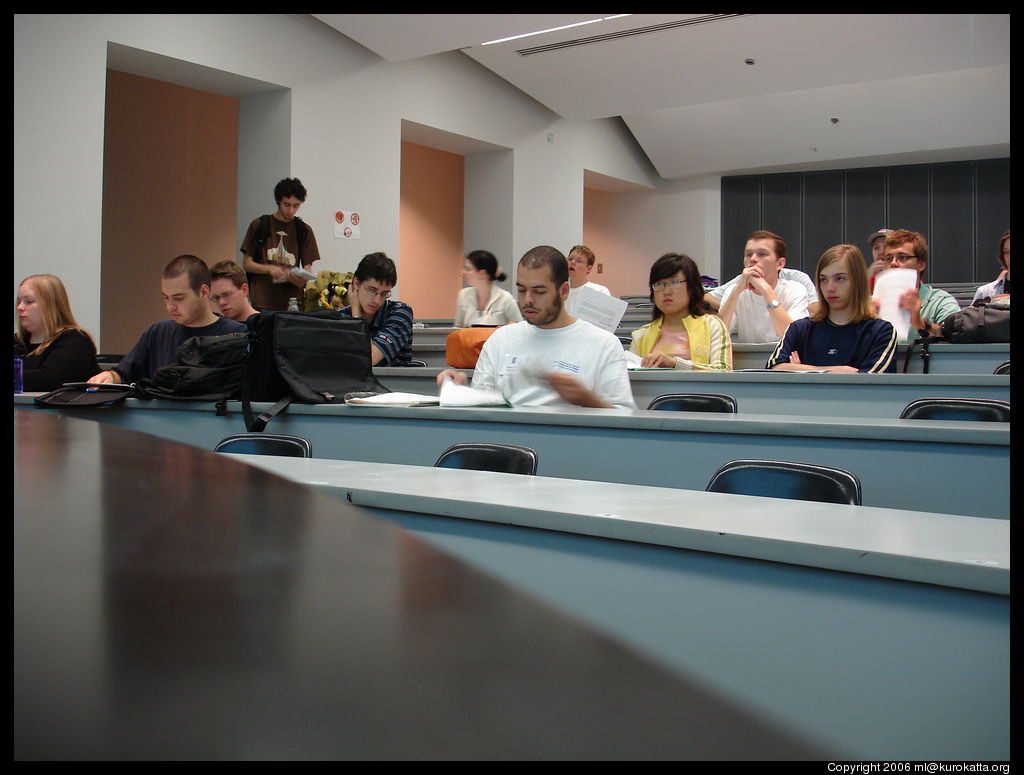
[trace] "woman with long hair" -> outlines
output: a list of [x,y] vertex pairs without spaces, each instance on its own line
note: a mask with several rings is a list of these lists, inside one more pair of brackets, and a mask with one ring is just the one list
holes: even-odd
[[453,324],[457,329],[474,325],[496,326],[519,321],[523,319],[516,302],[510,293],[496,286],[495,281],[503,281],[507,275],[499,270],[497,259],[490,252],[482,250],[474,250],[467,255],[463,265],[462,276],[466,287],[459,292],[457,299],[456,312]]
[[18,328],[14,335],[14,354],[23,358],[23,382],[25,392],[52,391],[64,383],[86,381],[100,370],[96,361],[96,348],[90,335],[78,325],[72,313],[66,290],[60,279],[53,275],[41,274],[27,277],[19,287],[17,306]]
[[895,371],[895,357],[897,346],[897,334],[890,323],[877,317],[872,307],[865,261],[859,249],[851,244],[835,245],[823,253],[818,262],[815,279],[818,289],[820,306],[813,316],[793,321],[766,366],[770,369],[801,371],[818,370],[847,373],[878,373]]
[[730,335],[723,322],[718,316],[707,313],[704,301],[704,292],[696,262],[686,255],[670,253],[662,256],[652,265],[649,277],[650,297],[654,305],[651,323],[633,332],[630,351],[643,357],[641,366],[703,370],[732,370],[732,352]]

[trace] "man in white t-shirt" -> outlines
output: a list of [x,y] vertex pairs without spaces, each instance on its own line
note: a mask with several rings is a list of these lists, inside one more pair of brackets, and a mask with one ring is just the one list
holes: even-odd
[[589,281],[589,276],[593,269],[595,262],[595,255],[591,249],[584,245],[575,245],[567,255],[570,290],[565,305],[569,314],[574,314],[582,289],[586,287],[610,297],[610,292],[605,286]]
[[718,313],[727,327],[738,332],[737,341],[747,343],[766,343],[780,340],[793,320],[808,316],[808,293],[801,283],[780,278],[779,273],[785,264],[786,245],[778,235],[763,230],[753,232],[748,238],[744,253],[744,268],[733,287],[726,290]]
[[[526,320],[498,328],[485,343],[475,368],[472,383],[473,388],[497,391],[513,406],[573,405],[597,408],[636,408],[629,381],[623,348],[615,336],[569,314],[564,303],[569,293],[568,265],[564,256],[552,246],[539,246],[527,252],[518,263],[516,280],[519,308]],[[459,384],[466,384],[466,376],[462,371],[444,370],[437,376],[438,385],[448,376]]]

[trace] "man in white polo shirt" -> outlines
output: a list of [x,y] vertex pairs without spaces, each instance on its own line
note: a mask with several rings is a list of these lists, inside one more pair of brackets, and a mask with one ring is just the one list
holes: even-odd
[[718,313],[727,327],[738,332],[736,341],[747,343],[765,343],[779,341],[792,321],[808,316],[808,292],[801,283],[781,278],[779,272],[785,265],[786,247],[784,241],[774,233],[762,230],[753,232],[748,238],[744,253],[744,268],[733,286],[726,291]]
[[610,296],[610,292],[605,286],[589,281],[589,277],[595,264],[595,255],[591,249],[584,245],[575,245],[569,252],[566,258],[568,262],[569,293],[565,306],[570,315],[574,315],[583,288],[589,288],[602,294]]

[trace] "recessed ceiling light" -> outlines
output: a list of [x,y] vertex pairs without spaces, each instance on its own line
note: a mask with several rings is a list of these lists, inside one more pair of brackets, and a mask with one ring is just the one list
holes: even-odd
[[574,23],[532,32],[497,39],[482,43],[481,45],[486,46],[546,33],[587,25],[598,22],[620,18],[633,14],[618,14]]

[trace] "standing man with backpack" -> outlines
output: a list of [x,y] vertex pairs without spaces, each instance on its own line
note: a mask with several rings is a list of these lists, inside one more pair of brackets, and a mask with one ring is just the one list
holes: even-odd
[[296,214],[306,198],[307,190],[297,178],[287,178],[278,182],[274,189],[277,212],[257,218],[250,224],[240,249],[243,255],[243,266],[250,278],[249,285],[251,302],[257,310],[286,310],[290,297],[300,297],[307,281],[293,273],[293,268],[300,267],[310,271],[312,264],[320,258],[314,233]]

